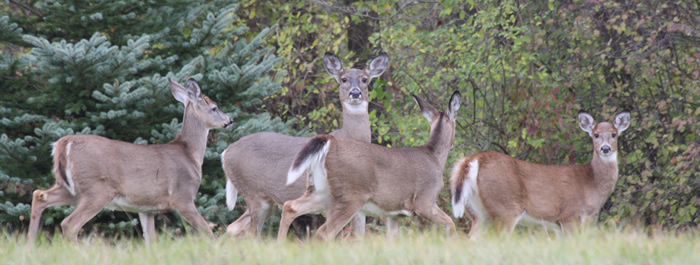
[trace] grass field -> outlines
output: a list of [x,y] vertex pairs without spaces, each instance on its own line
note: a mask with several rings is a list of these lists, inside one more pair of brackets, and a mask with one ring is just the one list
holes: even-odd
[[214,240],[197,237],[173,238],[161,235],[158,242],[146,248],[142,240],[111,240],[94,237],[82,240],[78,243],[67,242],[57,236],[50,240],[44,238],[34,249],[28,250],[23,235],[5,233],[0,241],[0,264],[223,264],[328,264],[332,265],[351,264],[700,264],[700,236],[696,233],[647,235],[639,232],[622,232],[593,230],[558,239],[541,233],[517,233],[510,236],[500,235],[485,235],[478,240],[471,240],[463,235],[447,237],[440,233],[424,233],[405,231],[396,239],[386,239],[381,236],[369,236],[363,239],[337,241],[326,243],[316,241],[279,243],[270,238],[262,241],[250,239],[235,239],[224,236]]

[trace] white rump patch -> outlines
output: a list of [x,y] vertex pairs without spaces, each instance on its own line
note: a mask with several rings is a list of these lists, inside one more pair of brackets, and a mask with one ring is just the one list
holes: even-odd
[[51,153],[52,158],[54,155],[55,157],[55,151],[57,143],[58,142],[55,142],[51,143],[52,148]]
[[[331,141],[330,138],[319,151],[315,153],[309,154],[307,156],[301,164],[295,168],[293,166],[289,169],[287,179],[286,185],[291,185],[305,173],[307,169],[311,168],[311,176],[314,181],[315,186],[318,178],[322,178],[326,183],[325,161],[325,157],[328,152]],[[319,186],[316,186],[316,189],[319,189]]]
[[226,190],[226,203],[229,210],[230,211],[232,211],[235,207],[235,206],[237,199],[238,192],[237,190],[231,181],[227,177]]
[[[460,218],[464,215],[465,207],[465,202],[464,198],[465,192],[467,186],[465,184],[462,188],[462,193],[459,202],[455,201],[455,196],[456,188],[451,190],[452,196],[452,203],[453,213],[456,218]],[[466,161],[467,157],[463,157],[456,163],[455,163],[452,169],[450,181],[451,183],[455,183],[460,177],[462,165]]]
[[479,167],[478,159],[476,159],[471,162],[470,161],[469,181],[467,182],[471,190],[467,193],[463,195],[468,195],[467,200],[467,205],[472,211],[476,216],[479,220],[485,220],[488,218],[488,214],[479,195],[479,190],[477,184],[477,179]]
[[311,165],[309,172],[309,176],[317,192],[321,192],[329,190],[329,184],[327,178],[327,172],[325,166],[325,156],[327,152],[328,148],[328,143],[324,148],[322,153],[323,155],[317,160],[320,160]]
[[[467,206],[476,215],[475,217],[480,220],[485,220],[487,216],[487,213],[480,198],[477,184],[477,180],[479,169],[479,163],[477,158],[469,162],[469,170],[467,174],[467,180],[463,182],[462,192],[460,201],[455,201],[453,196],[453,213],[456,218],[463,217]],[[454,175],[459,173],[458,170],[453,170],[453,178],[455,179],[459,176]],[[461,165],[460,162],[457,166]],[[465,161],[459,161],[463,163]]]
[[222,152],[221,157],[222,169],[223,167],[225,171],[225,155],[228,150],[228,148],[226,149]]
[[71,150],[72,142],[69,142],[66,147],[66,164],[65,173],[67,178],[67,182],[68,182],[66,187],[69,192],[74,196],[76,196],[76,195],[73,178],[72,177],[72,171],[73,165],[70,161],[70,154]]
[[[230,179],[226,176],[227,181],[226,184],[226,201],[227,207],[231,212],[235,207],[235,205],[237,201],[238,191],[233,184]],[[225,157],[226,153],[228,150],[228,148],[222,152],[221,157],[222,169],[223,167],[224,172],[226,172],[226,166]]]

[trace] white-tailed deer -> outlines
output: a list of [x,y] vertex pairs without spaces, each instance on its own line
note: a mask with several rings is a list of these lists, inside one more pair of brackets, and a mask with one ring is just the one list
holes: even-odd
[[455,225],[449,216],[439,208],[436,202],[440,191],[444,186],[442,173],[450,150],[455,138],[455,120],[461,101],[459,92],[454,92],[450,98],[448,111],[440,112],[429,104],[414,96],[423,114],[431,122],[430,137],[424,146],[409,148],[389,148],[379,145],[361,142],[351,139],[322,135],[313,137],[297,155],[288,173],[287,183],[292,184],[309,170],[306,192],[302,197],[284,204],[278,236],[278,240],[285,240],[290,223],[298,216],[313,212],[327,211],[327,222],[318,229],[317,234],[322,240],[333,239],[358,211],[367,215],[388,217],[388,231],[390,235],[398,233],[394,217],[401,215],[411,215],[415,213],[445,227],[450,233],[455,231]]
[[[232,235],[256,234],[260,238],[264,222],[275,213],[276,209],[287,201],[300,197],[304,193],[305,181],[298,181],[289,186],[284,185],[288,169],[294,158],[309,138],[305,137],[295,137],[269,132],[260,132],[243,137],[229,146],[222,154],[222,165],[227,178],[226,191],[227,205],[230,211],[235,207],[237,196],[239,191],[247,204],[247,209],[241,217],[227,227],[227,232]],[[340,85],[339,94],[343,112],[343,127],[330,134],[337,136],[350,138],[369,143],[371,139],[370,124],[368,110],[369,100],[368,85],[372,79],[381,75],[388,66],[389,60],[387,54],[382,54],[375,58],[364,70],[356,69],[344,69],[339,58],[332,54],[328,53],[323,58],[324,68]],[[357,217],[356,227],[359,233],[364,233],[364,217]]]
[[201,94],[201,90],[197,82],[191,78],[187,81],[187,88],[168,78],[173,97],[185,105],[182,129],[174,141],[167,144],[141,145],[109,139],[101,136],[91,135],[71,135],[60,138],[53,146],[55,185],[46,190],[33,191],[32,211],[28,235],[29,245],[34,242],[38,234],[43,210],[49,206],[76,205],[76,209],[61,223],[63,236],[74,241],[81,227],[104,208],[138,213],[143,230],[143,235],[147,243],[155,238],[154,214],[175,209],[193,226],[200,232],[213,237],[212,231],[195,206],[194,199],[201,182],[202,174],[201,170],[206,147],[208,133],[210,129],[227,127],[233,123],[232,119],[219,109],[216,103]]
[[603,122],[596,124],[592,116],[585,112],[578,112],[578,125],[591,136],[594,148],[591,163],[583,165],[543,165],[526,162],[501,153],[492,151],[482,152],[462,159],[453,166],[451,179],[452,203],[455,218],[462,217],[466,209],[472,222],[470,236],[477,235],[482,223],[493,219],[498,228],[513,230],[521,220],[554,228],[557,235],[563,230],[570,232],[575,222],[596,219],[602,206],[614,189],[618,177],[617,140],[621,132],[630,126],[630,112],[624,111],[615,118],[614,124]]

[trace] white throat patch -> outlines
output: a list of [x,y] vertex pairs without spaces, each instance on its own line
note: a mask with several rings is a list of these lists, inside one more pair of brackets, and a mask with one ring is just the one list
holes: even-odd
[[600,157],[603,162],[613,163],[611,162],[617,163],[617,152],[614,152],[608,155],[601,154]]
[[351,113],[367,113],[368,109],[368,103],[367,101],[363,101],[359,104],[351,104],[347,102],[344,102],[342,103],[346,110]]

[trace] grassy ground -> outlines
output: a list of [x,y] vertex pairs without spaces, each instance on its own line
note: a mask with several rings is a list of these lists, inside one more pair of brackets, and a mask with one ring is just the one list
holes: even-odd
[[0,241],[0,263],[5,264],[223,264],[460,264],[698,264],[700,260],[700,234],[690,233],[677,235],[663,234],[652,236],[637,232],[622,232],[593,230],[559,239],[536,233],[505,235],[486,235],[477,240],[470,240],[463,235],[446,237],[441,233],[421,233],[403,230],[400,237],[390,240],[377,235],[357,240],[340,240],[328,243],[314,241],[301,243],[293,241],[278,243],[271,239],[261,241],[248,239],[243,240],[224,237],[213,240],[197,237],[171,238],[162,235],[156,244],[147,248],[141,240],[122,240],[114,241],[93,237],[77,243],[67,242],[58,237],[49,240],[45,238],[31,250],[27,249],[23,235],[4,234]]

